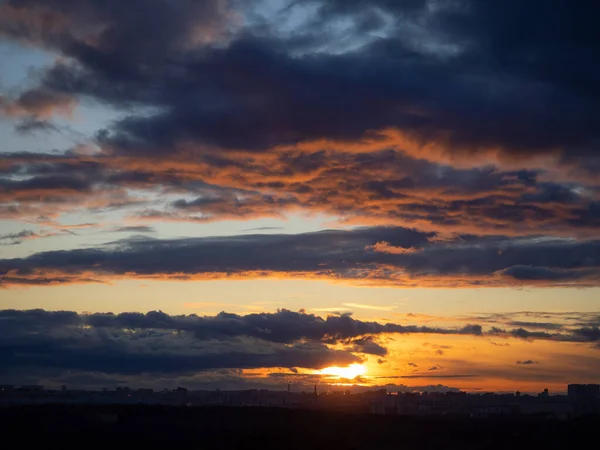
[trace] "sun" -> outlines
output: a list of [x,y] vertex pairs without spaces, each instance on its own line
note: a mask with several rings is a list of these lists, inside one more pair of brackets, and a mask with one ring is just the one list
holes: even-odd
[[344,367],[333,366],[322,369],[319,373],[325,375],[338,376],[336,377],[347,379],[353,379],[359,376],[364,375],[367,371],[366,367],[361,364],[351,364],[350,366]]

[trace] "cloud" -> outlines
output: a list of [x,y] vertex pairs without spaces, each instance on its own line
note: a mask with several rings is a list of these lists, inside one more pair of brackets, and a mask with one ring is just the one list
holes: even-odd
[[[292,374],[298,368],[315,370],[334,365],[341,366],[363,362],[367,354],[381,360],[388,350],[378,341],[383,335],[403,333],[440,334],[466,334],[465,330],[361,321],[346,315],[335,315],[324,318],[301,312],[284,311],[240,315],[223,312],[213,316],[183,315],[169,315],[159,311],[145,313],[106,313],[80,314],[70,311],[20,310],[1,310],[0,323],[3,331],[0,337],[0,367],[4,380],[31,377],[89,376],[96,377],[147,377],[173,379],[228,369],[270,369],[287,368]],[[447,369],[436,364],[428,367],[427,372],[399,376],[395,378],[461,378],[494,374],[494,368],[473,367],[474,372],[429,375]],[[589,330],[575,331],[538,337],[563,342],[598,342],[600,335],[591,336]],[[520,334],[507,332],[501,337],[520,338]],[[483,335],[500,335],[491,329],[483,331]],[[516,362],[527,365],[536,363],[529,360]],[[409,361],[408,366],[415,369],[419,366]]]
[[20,244],[24,240],[30,239],[34,239],[40,237],[39,235],[34,232],[30,230],[21,230],[23,231],[12,233],[4,234],[0,235],[0,245],[11,245]]
[[509,330],[506,330],[495,327],[492,327],[490,333],[495,334],[500,336],[505,335],[510,335],[519,338],[527,340],[540,339],[553,339],[554,336],[561,336],[544,331],[533,331],[527,330],[523,328],[517,328]]
[[587,341],[596,341],[600,340],[600,326],[587,326],[579,328],[573,330],[573,333],[577,336],[579,336],[582,340]]
[[557,330],[564,328],[563,324],[547,322],[541,322],[519,321],[513,321],[508,323],[508,324],[512,326],[529,328],[534,329]]
[[67,176],[51,176],[46,176],[34,177],[18,181],[4,178],[0,180],[0,188],[11,192],[44,191],[55,191],[59,192],[80,191],[88,191],[90,187],[90,182],[82,178]]
[[68,94],[57,92],[42,87],[32,89],[23,93],[18,97],[14,99],[10,99],[0,95],[0,115],[5,115],[11,117],[26,117],[25,121],[17,125],[17,130],[21,132],[29,132],[35,129],[49,129],[53,126],[45,121],[39,119],[49,118],[54,115],[71,116],[76,105],[76,101],[74,97]]
[[[458,379],[467,378],[475,378],[479,376],[474,374],[445,374],[447,375],[441,374],[419,374],[417,375],[410,375],[390,376],[378,377],[381,379],[418,379],[425,378],[430,379],[447,378],[451,379],[454,378]],[[427,370],[435,371],[441,369],[433,369],[431,368]],[[431,367],[437,367],[436,365]]]
[[354,303],[350,302],[351,303],[343,303],[344,306],[354,309],[363,309],[379,311],[390,311],[396,308],[396,306],[394,305],[387,306],[379,305],[374,305],[358,303]]
[[[145,342],[137,342],[134,347],[122,350],[107,348],[96,342],[78,342],[78,347],[67,349],[61,341],[48,338],[46,342],[30,341],[2,346],[1,350],[5,357],[3,366],[7,368],[34,366],[53,369],[128,374],[153,374],[186,373],[224,368],[238,368],[287,367],[296,366],[316,369],[334,364],[344,365],[361,361],[349,353],[328,349],[322,346],[316,346],[305,348],[295,346],[291,347],[280,346],[274,348],[249,341],[248,345],[255,345],[258,351],[254,353],[233,347],[230,351],[216,352],[199,351],[195,349],[183,350],[177,346],[188,344],[184,341],[178,342],[166,342],[159,337],[154,337],[154,345],[161,344],[168,347],[154,350],[144,347]],[[127,345],[119,334],[111,338],[114,345]],[[220,349],[215,345],[214,350]]]
[[532,360],[522,360],[524,361],[519,360],[515,362],[517,363],[515,364],[520,365],[527,365],[540,364],[536,361]]
[[375,341],[375,336],[384,333],[460,333],[461,331],[360,321],[349,316],[329,316],[325,319],[309,314],[284,310],[273,313],[250,314],[242,316],[223,312],[214,316],[181,315],[175,316],[156,311],[146,313],[109,313],[79,314],[71,311],[19,310],[2,310],[0,316],[3,332],[0,338],[0,365],[5,376],[43,377],[50,373],[102,377],[123,376],[183,377],[196,373],[227,369],[278,368],[296,368],[319,369],[333,365],[343,366],[362,361],[362,355],[384,356],[388,351]]
[[584,278],[595,275],[595,270],[567,270],[560,268],[553,268],[536,266],[516,265],[502,271],[503,274],[516,280],[522,281],[545,280],[557,280],[555,281],[565,280],[574,281],[580,278]]
[[4,234],[0,235],[0,245],[18,245],[28,240],[41,239],[56,236],[67,234],[73,234],[72,232],[66,229],[60,229],[55,231],[49,230],[43,230],[37,233],[30,230],[23,230],[19,232],[11,233]]
[[[293,344],[299,353],[313,349],[325,351],[327,344],[340,344],[353,353],[384,356],[388,350],[376,341],[376,335],[397,333],[448,334],[473,334],[471,329],[452,329],[388,323],[383,324],[355,319],[348,315],[331,315],[324,318],[307,313],[282,310],[272,313],[257,313],[240,315],[222,312],[214,316],[182,315],[171,315],[158,311],[143,313],[107,313],[79,314],[70,311],[16,310],[2,310],[0,318],[5,333],[6,347],[14,336],[34,341],[38,344],[54,339],[57,345],[63,342],[66,346],[69,340],[61,341],[67,334],[75,339],[106,344],[116,343],[113,338],[133,345],[140,338],[149,343],[155,338],[161,340],[176,336],[182,338],[181,345],[199,345],[206,350],[214,348],[213,344],[206,346],[201,343],[216,342],[240,342],[248,340],[277,349]],[[416,368],[414,363],[408,364]]]
[[[309,341],[299,339],[304,331],[298,330],[292,335],[286,335],[282,329],[291,313],[283,312],[265,316],[238,316],[222,313],[218,316],[201,318],[197,316],[170,316],[156,311],[146,314],[126,313],[117,315],[107,314],[83,315],[67,311],[55,312],[39,310],[25,311],[6,310],[0,312],[3,334],[0,340],[1,365],[4,371],[31,368],[46,370],[76,371],[131,375],[140,374],[181,374],[225,368],[299,367],[317,369],[332,365],[345,365],[362,361],[352,351],[331,349],[324,344],[325,336],[319,332]],[[306,316],[307,321],[316,320],[314,316]],[[374,325],[364,324],[368,329]],[[259,328],[263,324],[268,328]]]
[[[379,356],[386,356],[388,352],[387,348],[378,343],[374,341],[373,337],[369,336],[367,337],[353,340],[352,342],[355,347],[355,351],[359,353],[369,354]],[[379,361],[384,361],[380,359]]]
[[161,330],[165,332],[186,332],[199,341],[236,339],[242,337],[280,344],[285,344],[300,341],[307,341],[322,344],[340,344],[349,345],[356,353],[367,353],[383,356],[387,350],[375,341],[374,335],[397,333],[472,334],[468,329],[453,329],[363,321],[353,318],[349,315],[330,315],[325,318],[302,312],[289,311],[284,309],[273,313],[257,313],[242,315],[222,312],[214,316],[182,315],[171,315],[158,311],[153,311],[146,313],[107,313],[79,314],[67,311],[58,311],[30,310],[26,311],[8,310],[0,311],[0,319],[3,324],[3,328],[9,331],[28,330],[50,331],[64,327],[92,328],[96,330],[120,329],[125,330]]
[[52,132],[60,130],[57,126],[46,120],[41,120],[29,118],[21,121],[15,125],[15,131],[22,135],[33,134],[40,132]]
[[[11,324],[18,328],[27,329],[36,329],[40,327],[58,327],[67,325],[90,326],[100,330],[113,328],[150,330],[154,329],[189,332],[199,340],[216,339],[232,339],[242,336],[280,344],[306,340],[323,344],[334,344],[339,343],[353,347],[358,353],[370,353],[360,348],[373,350],[372,354],[378,354],[386,350],[376,341],[376,336],[386,334],[409,334],[413,333],[451,335],[492,336],[506,338],[554,340],[564,342],[594,342],[600,340],[600,333],[598,327],[568,327],[561,333],[550,333],[517,328],[505,330],[494,327],[486,329],[477,323],[459,328],[447,328],[432,326],[410,325],[402,325],[389,322],[381,323],[356,319],[349,314],[331,314],[325,318],[302,311],[298,312],[282,309],[274,313],[265,312],[242,315],[222,312],[214,316],[182,315],[169,315],[160,311],[152,311],[144,314],[132,312],[115,314],[111,313],[78,314],[66,311],[56,312],[40,310],[23,311],[9,310],[0,311],[0,319],[4,318],[7,327]],[[447,350],[453,346],[435,344],[431,348]]]
[[[125,239],[97,247],[82,249],[42,252],[23,258],[0,260],[0,285],[50,283],[54,280],[81,282],[85,277],[97,280],[121,278],[199,279],[261,277],[269,276],[329,279],[396,286],[422,286],[426,285],[451,287],[468,286],[486,287],[531,285],[554,286],[596,286],[600,278],[600,244],[596,241],[578,241],[562,239],[550,239],[464,236],[452,241],[430,241],[430,234],[402,228],[369,227],[350,230],[331,230],[293,235],[271,234],[161,240],[145,238]],[[424,249],[417,253],[399,255],[365,251],[365,247],[383,238],[399,246],[418,246]],[[517,275],[536,267],[536,277],[524,277]],[[476,326],[471,332],[479,332]]]
[[112,229],[110,232],[126,232],[147,233],[153,233],[156,231],[153,227],[149,226],[140,225],[138,226],[123,226]]
[[388,242],[382,241],[371,246],[367,246],[366,249],[372,250],[376,252],[391,254],[408,254],[417,252],[423,249],[408,248],[391,246]]
[[267,226],[263,227],[260,227],[247,229],[241,230],[245,232],[264,231],[268,231],[279,230],[283,229],[283,227]]
[[[238,154],[218,158],[214,155],[180,156],[156,155],[154,161],[143,155],[122,157],[95,155],[6,155],[0,167],[0,200],[20,208],[12,213],[16,218],[29,220],[58,211],[102,212],[129,208],[132,220],[191,221],[244,220],[268,217],[281,219],[292,213],[305,212],[333,215],[348,223],[399,225],[445,234],[525,235],[540,234],[586,238],[594,237],[600,224],[600,210],[592,188],[578,183],[543,182],[544,171],[503,171],[493,168],[458,169],[450,166],[412,158],[400,151],[385,150],[368,153],[286,151],[250,156]],[[421,247],[397,247],[384,240],[370,244],[371,251],[391,254],[417,252]],[[60,180],[64,186],[51,184],[51,180]],[[531,273],[515,275],[536,277]]]
[[[199,2],[191,0],[178,0],[171,2],[134,0],[125,4],[114,5],[94,0],[86,0],[79,2],[64,2],[60,0],[9,0],[1,5],[0,35],[67,54],[75,58],[85,59],[91,64],[91,58],[96,58],[96,68],[100,70],[103,64],[108,64],[117,74],[126,75],[129,65],[164,62],[170,54],[178,54],[185,50],[207,42],[216,37],[220,32],[228,13],[225,2],[214,0]],[[139,9],[144,6],[144,16],[138,16]]]
[[159,312],[150,313],[95,314],[85,317],[85,323],[98,327],[149,328],[161,328],[191,331],[198,339],[215,338],[230,338],[242,335],[279,343],[305,339],[327,343],[342,341],[353,345],[357,348],[365,348],[379,354],[386,351],[372,339],[372,335],[387,333],[429,333],[452,334],[474,334],[469,328],[449,329],[408,325],[401,325],[390,323],[383,324],[358,320],[348,315],[329,315],[324,319],[316,315],[286,310],[281,310],[276,313],[259,313],[242,316],[223,312],[214,317],[184,316],[172,316]]
[[[569,158],[592,154],[598,127],[596,111],[599,94],[592,82],[596,69],[590,62],[597,49],[597,32],[590,20],[597,12],[597,5],[556,7],[552,4],[532,7],[513,0],[502,6],[465,0],[461,8],[428,8],[424,2],[398,6],[383,1],[355,2],[353,7],[333,7],[327,2],[317,2],[317,15],[292,40],[277,33],[277,23],[266,23],[261,30],[236,26],[235,14],[216,1],[199,2],[183,1],[146,3],[144,17],[135,19],[139,0],[112,7],[89,0],[78,3],[29,1],[26,10],[13,1],[3,6],[0,32],[7,37],[54,49],[78,62],[49,69],[42,86],[70,94],[89,96],[118,105],[141,103],[159,108],[155,115],[132,115],[105,132],[105,142],[121,150],[150,149],[156,151],[187,139],[205,145],[256,150],[310,140],[327,139],[349,141],[363,137],[372,130],[395,129],[420,152],[433,149],[439,156],[447,153],[468,155],[500,152],[515,157],[557,153]],[[357,27],[357,42],[353,47],[318,51],[336,46],[330,40],[332,24],[342,19],[357,25],[378,8],[394,25],[378,39],[370,39]],[[300,52],[296,41],[314,42]],[[515,31],[509,33],[501,24],[510,21]],[[519,36],[520,46],[514,45],[514,35]],[[243,6],[236,12],[244,17]]]
[[[600,95],[592,81],[596,68],[589,65],[599,40],[590,21],[598,6],[572,7],[549,4],[533,8],[512,0],[502,10],[471,0],[460,2],[465,7],[427,7],[425,1],[399,5],[376,0],[347,3],[314,1],[303,26],[284,32],[279,21],[268,19],[257,28],[245,3],[177,1],[144,3],[144,18],[136,18],[140,0],[110,6],[96,1],[69,2],[29,0],[25,4],[15,1],[3,2],[0,31],[5,37],[52,50],[66,57],[42,73],[26,91],[2,100],[3,109],[41,117],[83,98],[130,112],[95,136],[104,159],[74,158],[66,172],[97,171],[86,194],[76,201],[64,195],[65,211],[77,205],[84,209],[92,196],[104,196],[109,186],[147,188],[181,193],[165,209],[149,208],[135,213],[145,218],[198,221],[276,217],[300,210],[329,213],[357,223],[392,224],[439,231],[484,234],[546,234],[596,236],[600,217],[593,173],[600,167],[592,150],[598,139],[598,106]],[[537,274],[534,269],[512,270],[514,278],[573,277],[572,273]],[[351,44],[331,32],[340,19],[356,30]],[[498,16],[513,24],[522,45],[514,46],[514,36],[499,25]],[[374,251],[402,252],[384,240],[370,244]],[[14,196],[10,199],[24,206],[34,202],[35,196]],[[6,215],[33,215],[32,206]],[[557,22],[557,17],[570,17],[577,27]],[[212,186],[199,195],[198,183]],[[111,206],[106,200],[96,208]]]

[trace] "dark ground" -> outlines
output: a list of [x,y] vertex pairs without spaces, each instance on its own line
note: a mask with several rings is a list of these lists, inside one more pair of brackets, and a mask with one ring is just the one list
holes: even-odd
[[0,407],[0,432],[4,442],[12,444],[1,448],[29,448],[29,444],[89,449],[112,447],[118,449],[133,445],[133,448],[167,448],[172,445],[187,449],[274,449],[295,450],[322,449],[333,450],[356,449],[529,449],[569,449],[581,446],[596,448],[600,429],[600,417],[589,417],[566,421],[545,420],[538,418],[521,418],[473,419],[456,417],[426,418],[349,414],[273,408],[169,407],[139,406],[70,406]]

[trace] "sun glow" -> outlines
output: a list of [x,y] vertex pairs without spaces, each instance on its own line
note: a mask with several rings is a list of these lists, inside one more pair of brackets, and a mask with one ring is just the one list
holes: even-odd
[[324,375],[328,375],[335,376],[340,378],[349,379],[353,379],[359,376],[364,375],[367,371],[366,366],[359,364],[351,364],[350,366],[344,367],[333,366],[322,369],[319,373]]

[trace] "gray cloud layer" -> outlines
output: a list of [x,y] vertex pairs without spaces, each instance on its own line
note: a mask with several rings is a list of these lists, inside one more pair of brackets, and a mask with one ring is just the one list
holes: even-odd
[[[344,365],[362,361],[365,355],[384,356],[388,351],[379,339],[381,335],[415,333],[436,335],[457,334],[505,338],[554,340],[564,342],[597,342],[600,338],[597,323],[558,333],[537,332],[520,328],[514,329],[486,328],[476,324],[454,329],[437,327],[360,321],[347,315],[335,315],[323,318],[311,314],[282,310],[277,312],[240,315],[223,312],[215,316],[169,315],[161,312],[112,314],[108,313],[83,314],[67,311],[30,310],[26,311],[4,310],[0,312],[0,325],[3,331],[0,337],[0,372],[5,374],[2,379],[25,379],[49,377],[57,380],[61,377],[104,378],[146,376],[173,379],[224,370],[279,367],[291,369],[293,374],[296,367],[316,369],[332,365]],[[444,367],[434,364],[429,371],[442,371]],[[532,360],[517,361],[521,365],[535,364]],[[418,373],[406,377],[425,377]],[[450,373],[440,377],[457,377]],[[334,350],[327,344],[338,344]]]
[[[139,237],[94,248],[37,253],[25,258],[0,260],[0,284],[41,284],[59,281],[102,281],[103,277],[164,277],[176,279],[236,276],[314,276],[399,285],[425,285],[456,286],[465,285],[488,286],[553,285],[596,286],[600,278],[600,243],[596,241],[577,241],[568,239],[488,237],[463,236],[454,240],[437,240],[433,234],[408,229],[373,227],[348,231],[334,230],[294,235],[280,234],[162,240]],[[384,248],[403,248],[401,252],[380,251],[376,243],[385,243]]]

